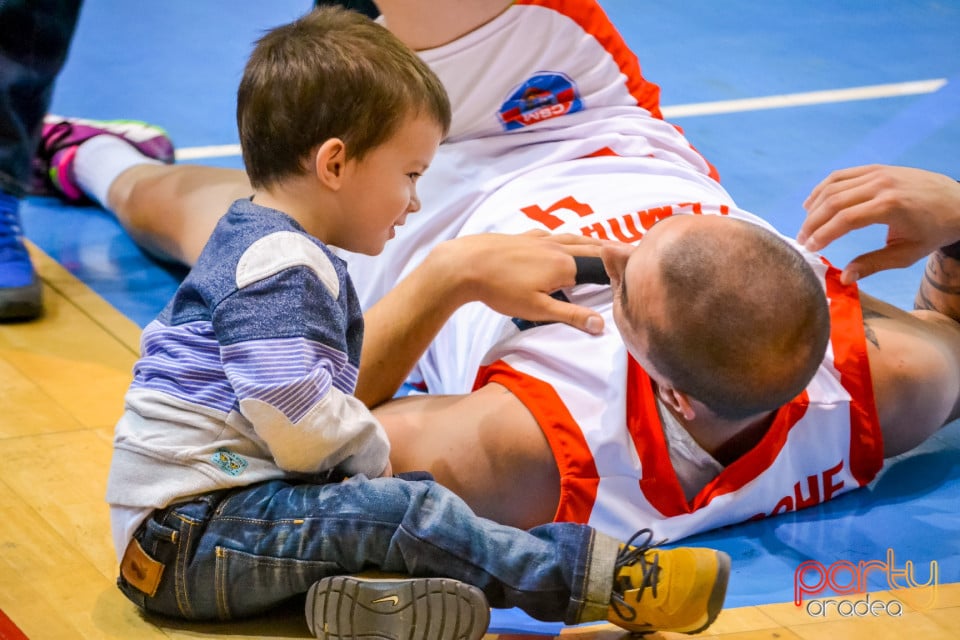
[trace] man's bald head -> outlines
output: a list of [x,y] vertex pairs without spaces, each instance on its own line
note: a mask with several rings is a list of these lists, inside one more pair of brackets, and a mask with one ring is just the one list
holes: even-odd
[[756,224],[720,216],[677,216],[655,225],[636,249],[641,260],[626,266],[622,288],[627,292],[622,317],[631,327],[651,368],[678,390],[699,401],[721,418],[739,419],[775,409],[794,398],[806,387],[823,358],[829,338],[829,316],[827,302],[821,283],[803,256],[777,235]]

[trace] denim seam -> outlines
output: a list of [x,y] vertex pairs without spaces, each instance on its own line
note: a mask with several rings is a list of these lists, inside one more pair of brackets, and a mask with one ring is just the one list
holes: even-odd
[[194,525],[189,519],[183,517],[178,514],[173,514],[184,523],[186,531],[177,547],[177,564],[175,574],[175,594],[178,608],[183,616],[189,620],[192,616],[192,609],[189,599],[187,584],[188,557],[193,537]]

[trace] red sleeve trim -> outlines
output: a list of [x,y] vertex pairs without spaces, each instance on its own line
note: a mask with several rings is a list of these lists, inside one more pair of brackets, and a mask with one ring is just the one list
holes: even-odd
[[557,464],[561,478],[561,497],[554,520],[584,523],[588,522],[596,499],[599,482],[598,472],[589,447],[579,427],[554,389],[548,383],[518,371],[501,359],[491,364],[480,368],[474,388],[478,388],[492,382],[504,386],[520,400],[533,415],[547,439]]
[[841,376],[841,383],[851,396],[850,411],[851,434],[850,451],[850,471],[860,486],[867,485],[876,475],[883,466],[883,443],[866,346],[866,340],[858,287],[854,284],[844,286],[840,281],[840,271],[825,261],[828,266],[826,277],[827,294],[830,300],[831,324],[831,342],[833,347],[835,367]]

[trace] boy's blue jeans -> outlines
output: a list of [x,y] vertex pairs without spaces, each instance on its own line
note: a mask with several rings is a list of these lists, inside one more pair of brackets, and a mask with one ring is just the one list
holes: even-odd
[[118,584],[127,597],[147,611],[188,619],[229,619],[260,613],[306,592],[314,582],[326,576],[374,570],[418,576],[448,576],[482,588],[492,607],[520,607],[534,618],[571,624],[606,618],[619,542],[581,524],[553,523],[525,531],[500,525],[475,515],[460,498],[435,482],[357,476],[340,483],[300,485],[274,480],[238,490],[216,492],[154,512],[134,536],[148,556],[165,566],[155,595],[150,597],[120,577]]

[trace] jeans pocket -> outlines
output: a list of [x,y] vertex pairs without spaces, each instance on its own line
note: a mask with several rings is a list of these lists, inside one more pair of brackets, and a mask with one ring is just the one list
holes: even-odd
[[124,595],[141,609],[172,615],[176,615],[179,611],[172,607],[176,602],[174,591],[174,574],[177,557],[177,545],[178,531],[156,521],[157,514],[152,514],[135,533],[134,537],[150,560],[161,563],[163,567],[157,592],[152,597],[128,582],[121,573],[117,582],[118,587]]
[[216,598],[217,618],[230,619],[262,613],[295,596],[304,594],[313,583],[326,576],[344,572],[336,563],[256,555],[218,546],[216,552],[216,569],[214,594]]

